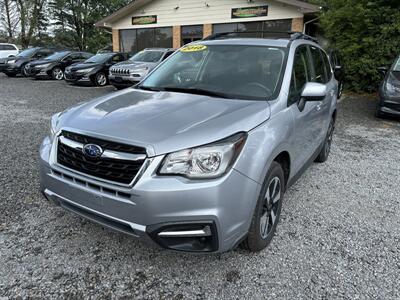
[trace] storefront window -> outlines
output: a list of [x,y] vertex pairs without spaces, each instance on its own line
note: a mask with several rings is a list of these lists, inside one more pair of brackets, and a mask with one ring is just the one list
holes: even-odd
[[120,30],[120,52],[126,52],[132,55],[146,48],[161,47],[172,48],[172,27],[161,27],[163,28],[134,29]]
[[155,42],[154,47],[170,48],[172,47],[172,32],[171,28],[156,28],[155,31]]
[[[253,22],[232,23],[222,24],[217,24],[213,25],[213,33],[234,32],[262,31],[280,31],[284,32],[291,31],[292,19],[286,19],[282,20],[261,21]],[[253,37],[262,37],[265,35],[261,33],[247,33],[240,36]]]
[[120,48],[122,52],[133,53],[135,53],[137,48],[136,37],[136,30],[120,30]]
[[185,44],[195,41],[203,39],[203,25],[195,25],[191,26],[183,26],[181,27],[182,43]]

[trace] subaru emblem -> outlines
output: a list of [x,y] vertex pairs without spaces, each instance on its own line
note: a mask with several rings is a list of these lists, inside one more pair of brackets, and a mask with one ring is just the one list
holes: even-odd
[[84,154],[85,155],[91,158],[98,158],[102,155],[103,151],[101,147],[97,145],[93,144],[88,144],[83,147],[82,151]]

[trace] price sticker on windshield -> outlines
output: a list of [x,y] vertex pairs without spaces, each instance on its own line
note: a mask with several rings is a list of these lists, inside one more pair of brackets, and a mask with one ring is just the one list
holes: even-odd
[[196,52],[203,51],[207,49],[207,46],[203,45],[190,45],[185,47],[184,47],[179,51],[184,52]]

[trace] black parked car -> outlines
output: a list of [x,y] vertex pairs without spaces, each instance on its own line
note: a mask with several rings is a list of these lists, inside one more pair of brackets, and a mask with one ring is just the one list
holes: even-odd
[[58,51],[61,51],[62,49],[54,47],[36,47],[34,48],[30,48],[20,52],[17,56],[7,59],[6,65],[3,71],[5,74],[11,77],[15,77],[16,75],[29,76],[26,72],[25,67],[29,62],[40,59],[44,58]]
[[400,55],[395,61],[390,68],[386,67],[381,67],[377,70],[382,73],[385,77],[380,86],[379,91],[379,95],[378,104],[376,112],[376,117],[382,117],[385,115],[400,116]]
[[65,80],[70,83],[81,84],[93,84],[99,86],[104,86],[108,84],[108,79],[109,71],[110,67],[119,62],[127,60],[127,55],[123,53],[99,53],[82,63],[74,64],[70,66],[65,69]]
[[43,59],[34,61],[26,65],[25,70],[26,74],[33,77],[38,78],[48,78],[56,80],[61,80],[64,78],[64,74],[65,68],[75,63],[82,62],[93,56],[93,54],[85,52],[67,51],[60,51],[62,52],[57,52]]
[[342,95],[344,86],[345,76],[345,70],[339,53],[335,50],[332,49],[328,51],[328,53],[332,67],[334,68],[334,73],[335,77],[338,82],[338,99],[340,99]]

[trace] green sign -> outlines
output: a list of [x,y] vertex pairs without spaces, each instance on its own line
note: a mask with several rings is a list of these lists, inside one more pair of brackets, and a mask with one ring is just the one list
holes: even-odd
[[267,5],[265,6],[246,7],[242,8],[233,8],[232,11],[232,18],[247,18],[258,17],[267,16],[268,14],[268,7]]
[[155,15],[149,15],[151,16],[146,16],[132,17],[132,25],[139,25],[156,24],[157,22],[157,16]]

